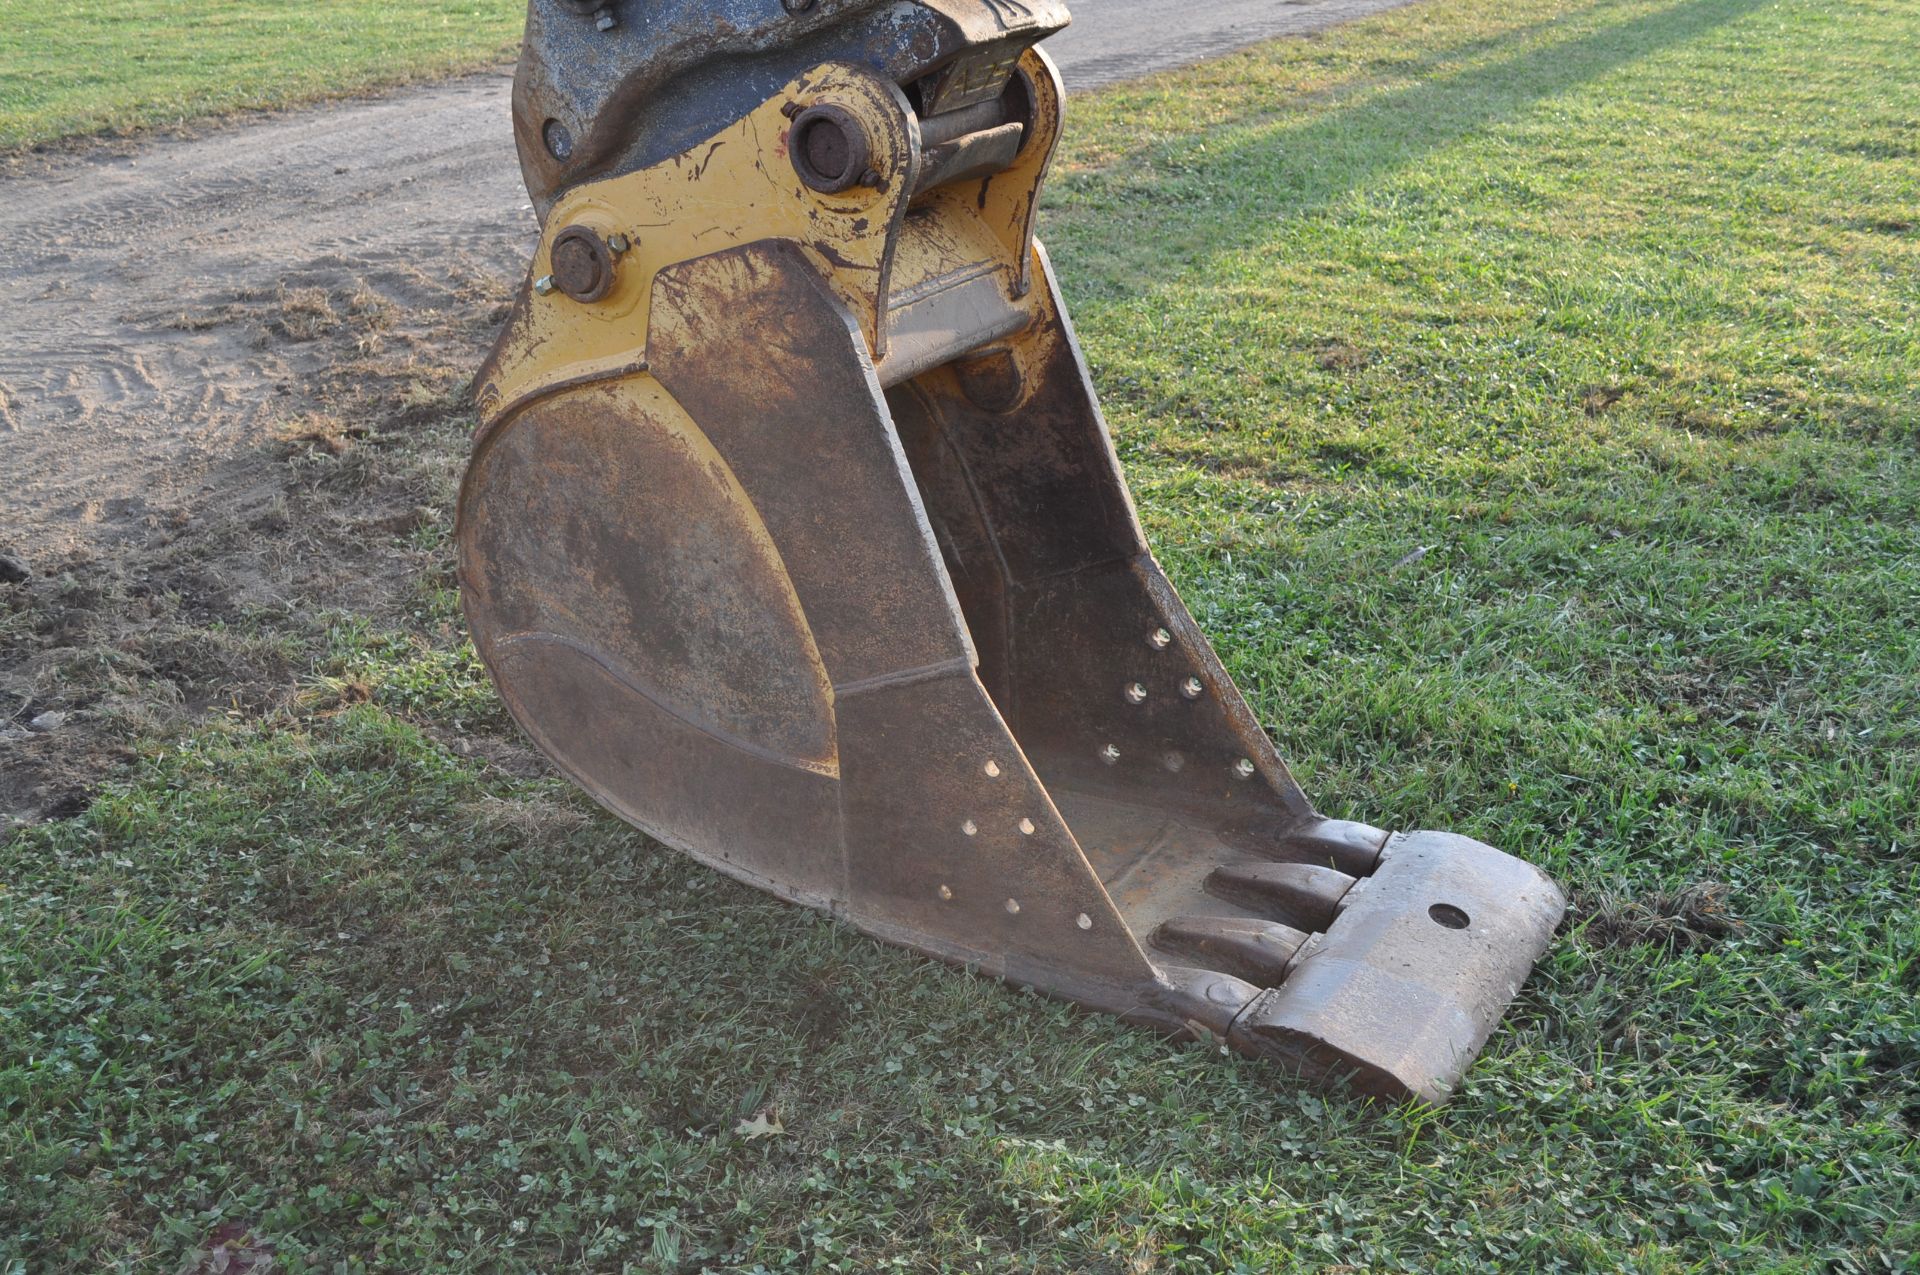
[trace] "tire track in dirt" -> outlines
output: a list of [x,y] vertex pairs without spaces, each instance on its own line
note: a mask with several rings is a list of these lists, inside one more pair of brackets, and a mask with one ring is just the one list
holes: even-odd
[[10,264],[11,302],[0,316],[0,396],[8,406],[0,444],[7,465],[0,515],[17,550],[36,557],[110,534],[141,534],[140,525],[102,526],[107,501],[176,506],[206,495],[215,470],[259,441],[274,421],[296,414],[302,381],[323,371],[336,353],[324,343],[292,341],[272,330],[271,301],[302,289],[371,290],[393,304],[404,325],[444,320],[464,282],[516,273],[530,243],[531,223],[504,126],[505,78],[492,74],[379,101],[280,117],[194,139],[146,144],[130,155],[68,161],[0,184],[0,239]]

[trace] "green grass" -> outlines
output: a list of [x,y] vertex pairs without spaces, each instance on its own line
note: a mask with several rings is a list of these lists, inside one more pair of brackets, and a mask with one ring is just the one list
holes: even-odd
[[[16,832],[0,858],[0,1267],[172,1270],[223,1224],[254,1231],[294,1270],[641,1271],[1903,1270],[1920,1261],[1920,376],[1920,106],[1911,87],[1920,8],[1890,0],[1441,0],[1076,103],[1046,228],[1155,544],[1303,780],[1330,814],[1466,831],[1539,861],[1575,891],[1578,910],[1450,1107],[1395,1111],[1298,1090],[1264,1067],[1148,1036],[888,949],[697,869],[596,812],[563,785],[477,761],[510,728],[457,633],[452,597],[425,585],[413,626],[334,625],[299,712],[153,741],[83,816]],[[786,1133],[747,1140],[737,1124],[771,1106]],[[1716,938],[1689,897],[1740,923]]]
[[525,5],[509,0],[194,0],[76,0],[68,3],[0,0],[0,151],[82,134],[165,126],[240,109],[282,106],[470,69],[511,58],[518,43]]

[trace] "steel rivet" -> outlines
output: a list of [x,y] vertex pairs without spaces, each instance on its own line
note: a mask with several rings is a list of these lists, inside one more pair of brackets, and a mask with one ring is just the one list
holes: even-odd
[[533,289],[536,294],[542,296],[550,295],[555,289],[557,285],[553,275],[549,274],[537,278],[533,285]]
[[1140,704],[1146,700],[1148,692],[1143,684],[1136,682],[1126,686],[1125,695],[1129,703]]
[[1155,649],[1164,649],[1169,646],[1172,640],[1171,634],[1164,628],[1157,628],[1150,635],[1148,640],[1150,645]]
[[1205,688],[1197,677],[1189,677],[1181,684],[1181,692],[1187,699],[1198,699],[1203,693]]
[[1252,777],[1256,772],[1256,765],[1251,759],[1243,758],[1235,763],[1233,769],[1237,777],[1244,780]]
[[1117,763],[1120,759],[1121,753],[1117,746],[1109,744],[1102,748],[1100,755],[1103,760],[1110,765]]
[[1183,769],[1185,764],[1185,757],[1177,751],[1169,751],[1162,756],[1163,764],[1168,771],[1177,773]]

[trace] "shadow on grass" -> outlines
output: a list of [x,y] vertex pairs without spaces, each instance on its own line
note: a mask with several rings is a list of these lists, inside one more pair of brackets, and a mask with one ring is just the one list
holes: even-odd
[[[1155,142],[1114,159],[1074,188],[1065,208],[1054,208],[1050,228],[1073,240],[1076,204],[1091,202],[1109,231],[1114,212],[1153,222],[1153,234],[1135,239],[1108,233],[1113,254],[1083,253],[1080,268],[1098,267],[1104,260],[1152,266],[1140,272],[1165,278],[1167,244],[1189,245],[1173,263],[1186,268],[1259,245],[1275,219],[1312,212],[1539,103],[1670,48],[1694,41],[1774,0],[1684,0],[1638,17],[1538,44],[1504,57],[1372,96],[1293,126],[1279,125],[1216,144],[1259,118],[1244,114],[1200,135]],[[1577,18],[1523,26],[1497,36],[1450,47],[1436,58],[1382,67],[1393,74],[1426,74],[1475,54],[1530,41],[1581,19],[1605,21],[1605,6],[1595,6]],[[1170,169],[1178,175],[1169,182],[1154,169]],[[1197,166],[1186,157],[1204,153]]]

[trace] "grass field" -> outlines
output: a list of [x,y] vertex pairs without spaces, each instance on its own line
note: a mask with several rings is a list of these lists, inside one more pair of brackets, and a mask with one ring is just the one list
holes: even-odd
[[[553,779],[488,762],[514,733],[461,637],[440,530],[407,532],[437,555],[406,624],[340,614],[284,652],[301,685],[292,708],[141,741],[138,759],[75,816],[17,830],[0,850],[0,1269],[177,1270],[214,1237],[255,1236],[290,1270],[1274,1272],[1288,1270],[1886,1271],[1920,1264],[1920,104],[1913,77],[1920,8],[1900,0],[1434,0],[1379,19],[1076,101],[1045,227],[1155,545],[1308,789],[1329,814],[1469,833],[1541,862],[1575,893],[1576,912],[1453,1105],[1400,1111],[1298,1090],[1263,1066],[1149,1036],[875,944],[667,855]],[[457,450],[458,421],[418,445]]]
[[56,4],[6,0],[0,4],[0,151],[75,135],[166,126],[225,112],[338,96],[508,60],[516,50],[525,7],[514,0],[409,0],[403,4],[363,0],[84,0]]

